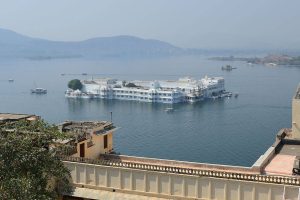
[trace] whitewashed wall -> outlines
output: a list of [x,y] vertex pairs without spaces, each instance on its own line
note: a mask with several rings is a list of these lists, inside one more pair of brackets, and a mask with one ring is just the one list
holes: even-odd
[[[231,180],[199,176],[183,175],[169,173],[149,171],[145,170],[131,169],[119,167],[97,165],[75,162],[64,161],[65,165],[70,169],[71,174],[74,184],[78,187],[82,187],[120,192],[139,194],[149,196],[153,196],[180,199],[200,199],[231,200],[298,200],[299,187],[279,184],[251,182],[239,180]],[[285,198],[283,198],[284,188],[285,187]]]

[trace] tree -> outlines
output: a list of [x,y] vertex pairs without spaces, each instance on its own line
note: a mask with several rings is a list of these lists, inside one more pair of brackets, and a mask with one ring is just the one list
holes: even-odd
[[26,120],[22,120],[17,122],[8,122],[0,125],[0,199],[13,199],[17,200],[26,199],[37,199],[42,200],[47,199],[55,199],[63,193],[67,193],[72,192],[71,180],[69,171],[58,157],[58,148],[53,148],[53,141],[67,138],[67,136],[60,132],[56,126],[48,124],[41,120],[30,122]]
[[71,89],[76,90],[78,90],[76,89],[81,90],[83,86],[80,80],[76,79],[74,79],[68,82],[68,87]]
[[138,86],[133,83],[130,82],[126,84],[125,87],[136,87]]

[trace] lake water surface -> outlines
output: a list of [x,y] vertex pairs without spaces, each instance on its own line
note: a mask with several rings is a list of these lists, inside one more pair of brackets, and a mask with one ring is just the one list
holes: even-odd
[[[205,57],[183,57],[146,60],[124,60],[120,61],[104,60],[87,60],[81,59],[34,61],[25,60],[11,61],[0,61],[0,112],[29,113],[40,115],[48,122],[57,123],[67,120],[110,120],[110,112],[113,112],[113,121],[117,127],[122,127],[114,134],[114,146],[117,152],[129,155],[202,162],[236,165],[251,166],[266,149],[274,142],[276,133],[282,128],[291,127],[291,99],[300,80],[300,67],[268,67],[260,65],[251,66],[241,62],[234,62],[210,61]],[[79,74],[83,73],[94,74],[92,78],[103,77],[117,78],[122,80],[141,79],[146,80],[177,79],[184,76],[192,76],[199,79],[205,76],[223,76],[225,80],[225,86],[228,91],[240,93],[238,98],[199,102],[194,104],[174,104],[174,113],[168,113],[164,111],[169,105],[115,100],[111,101],[103,100],[84,100],[65,99],[64,95],[68,80],[75,78],[91,78],[91,76],[73,75],[61,76],[61,73],[72,74]],[[30,95],[30,88],[41,87],[48,89],[48,95]],[[221,65],[230,64],[239,69],[229,72],[221,70]],[[7,82],[10,78],[15,79],[13,83]]]

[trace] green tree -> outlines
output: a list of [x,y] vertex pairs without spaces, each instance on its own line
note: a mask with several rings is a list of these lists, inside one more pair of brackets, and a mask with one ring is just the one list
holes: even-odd
[[126,84],[125,87],[136,87],[138,86],[133,83],[130,82]]
[[76,79],[74,79],[68,82],[68,87],[71,89],[76,90],[78,90],[76,89],[81,90],[83,86],[80,80]]
[[70,181],[70,174],[68,170],[57,156],[60,148],[53,148],[53,141],[67,138],[67,136],[60,132],[56,126],[48,124],[41,120],[31,122],[24,120],[13,123],[5,123],[0,125],[0,199],[19,200],[31,200],[36,199],[40,200],[49,199],[55,199],[63,193],[67,193],[72,192],[72,187]]

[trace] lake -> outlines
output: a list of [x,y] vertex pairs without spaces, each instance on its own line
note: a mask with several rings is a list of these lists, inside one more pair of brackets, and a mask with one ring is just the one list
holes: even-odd
[[[234,165],[251,166],[267,149],[275,140],[276,133],[282,128],[291,128],[291,99],[300,80],[300,67],[293,67],[283,66],[269,67],[261,65],[251,65],[241,62],[210,61],[206,57],[194,56],[168,58],[136,60],[98,60],[70,59],[35,61],[27,60],[0,60],[0,112],[26,113],[39,115],[50,123],[57,123],[67,120],[110,120],[110,112],[113,112],[113,121],[120,129],[114,134],[114,146],[116,151],[128,155],[213,163]],[[163,110],[171,105],[114,100],[85,100],[65,99],[64,94],[68,81],[74,78],[85,79],[101,77],[109,77],[124,80],[140,79],[145,80],[176,79],[185,76],[192,76],[199,79],[205,76],[223,76],[225,80],[225,86],[228,91],[239,92],[238,98],[234,98],[194,103],[173,104],[174,112],[168,113]],[[29,90],[36,87],[42,87],[48,90],[47,95],[32,95]],[[221,66],[228,64],[238,68],[229,72],[221,70]],[[9,83],[7,79],[14,79],[14,83]],[[94,74],[85,76],[79,75],[83,73]],[[68,75],[61,76],[62,72]]]

